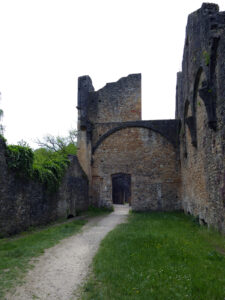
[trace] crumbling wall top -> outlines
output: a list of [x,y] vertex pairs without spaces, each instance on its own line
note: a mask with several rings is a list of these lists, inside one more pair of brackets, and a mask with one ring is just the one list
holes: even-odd
[[95,92],[90,77],[86,76],[79,77],[78,82],[78,97],[79,123],[78,129],[84,129],[95,123],[114,122],[132,121],[141,120],[141,74],[131,74],[126,77],[121,78],[116,82],[108,83],[102,88]]

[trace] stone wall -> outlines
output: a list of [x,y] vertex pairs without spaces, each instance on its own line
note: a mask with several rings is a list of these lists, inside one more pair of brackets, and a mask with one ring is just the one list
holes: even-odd
[[178,75],[177,87],[176,110],[176,118],[181,119],[182,127],[180,133],[180,137],[181,149],[180,153],[181,167],[181,179],[182,183],[181,194],[184,210],[198,217],[202,223],[215,226],[222,231],[225,231],[225,131],[225,64],[224,60],[225,46],[225,12],[220,12],[217,5],[204,3],[199,10],[189,15],[186,33],[182,70]]
[[90,181],[92,180],[90,163],[91,159],[91,149],[96,140],[92,140],[95,135],[95,129],[98,124],[103,124],[109,122],[135,121],[141,119],[141,74],[133,74],[122,78],[116,82],[112,83],[107,83],[105,87],[95,92],[90,76],[83,76],[78,78],[78,129],[79,133],[78,138],[78,157],[80,162]]
[[105,139],[99,146],[93,156],[92,174],[93,178],[91,194],[92,202],[100,206],[112,207],[112,175],[120,173],[131,174],[131,203],[132,209],[140,211],[149,210],[172,210],[181,209],[179,193],[180,182],[179,175],[179,166],[177,163],[177,157],[176,148],[168,140],[158,133],[146,128],[125,128],[114,133]]
[[111,83],[107,83],[106,86],[99,90],[89,94],[88,111],[88,117],[91,123],[123,122],[128,121],[132,121],[141,120],[141,74],[133,74],[122,78],[116,82]]
[[79,151],[78,157],[81,163],[89,177],[90,195],[90,201],[93,205],[111,207],[113,202],[113,192],[112,179],[116,176],[127,176],[131,178],[131,193],[129,193],[130,204],[134,210],[174,210],[181,209],[179,194],[180,193],[179,164],[179,145],[178,138],[180,123],[178,120],[141,121],[141,74],[132,74],[113,83],[106,84],[106,86],[98,91],[93,91],[93,87],[89,76],[83,76],[78,79],[78,113],[79,117],[78,124],[79,131],[78,144]]
[[86,175],[80,165],[77,156],[69,155],[70,164],[66,172],[56,196],[58,200],[57,209],[57,215],[62,217],[66,217],[69,215],[75,215],[81,211],[87,210],[89,205],[88,184],[88,180]]
[[80,163],[82,167],[89,179],[90,182],[91,178],[91,168],[90,164],[91,158],[91,150],[92,128],[92,124],[90,121],[88,113],[90,93],[94,91],[94,88],[92,84],[91,78],[88,76],[83,76],[78,78],[78,107],[77,105],[78,113],[78,148],[77,155]]
[[176,104],[176,120],[148,121],[141,121],[141,76],[137,73],[121,79],[117,82],[108,84],[102,89],[95,92],[89,77],[81,77],[81,81],[86,81],[86,85],[81,87],[79,91],[84,100],[85,105],[78,108],[80,117],[85,115],[86,126],[80,127],[81,137],[78,142],[82,151],[80,157],[84,162],[89,176],[91,200],[97,205],[111,206],[113,197],[112,178],[119,176],[122,181],[122,174],[126,174],[127,178],[131,178],[131,203],[133,208],[138,210],[159,209],[165,210],[181,208],[199,218],[200,222],[213,226],[225,232],[225,102],[225,12],[219,12],[218,4],[204,3],[201,8],[189,15],[188,19],[182,66],[182,72],[177,73]]
[[25,230],[32,226],[46,224],[60,217],[66,218],[69,215],[76,215],[76,212],[87,208],[89,203],[88,196],[88,181],[86,176],[80,166],[76,157],[70,156],[70,165],[62,181],[62,183],[58,192],[54,194],[49,194],[43,185],[37,182],[27,179],[18,178],[13,172],[8,169],[5,157],[5,143],[0,138],[0,223],[0,236],[3,236],[17,233]]
[[92,138],[92,155],[105,138],[119,130],[127,128],[144,128],[152,130],[159,133],[164,137],[176,147],[178,147],[179,141],[179,136],[180,120],[157,120],[147,121],[137,120],[139,121],[121,122],[93,123]]

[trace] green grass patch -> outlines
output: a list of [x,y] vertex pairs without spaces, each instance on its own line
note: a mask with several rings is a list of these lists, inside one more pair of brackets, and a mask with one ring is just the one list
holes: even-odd
[[199,225],[195,222],[193,218],[182,213],[132,213],[129,217],[128,223],[119,225],[116,229],[109,233],[102,242],[99,250],[93,261],[93,273],[84,287],[82,298],[84,300],[90,299],[99,300],[128,300],[137,299],[146,300],[152,299],[155,300],[179,300],[183,299],[204,300],[224,300],[225,296],[225,237],[215,231]]
[[62,224],[56,224],[47,227],[43,229],[38,228],[34,229],[30,232],[26,232],[15,237],[11,238],[0,239],[0,299],[4,299],[3,297],[7,290],[11,288],[16,284],[21,283],[24,276],[26,272],[31,267],[30,260],[44,253],[44,249],[50,248],[56,244],[62,239],[70,236],[78,232],[81,228],[86,222],[85,220],[71,220],[73,221],[68,221]]
[[90,206],[86,211],[78,213],[78,215],[84,215],[89,217],[93,217],[102,215],[111,213],[114,209],[113,207],[111,208],[100,208],[92,206]]

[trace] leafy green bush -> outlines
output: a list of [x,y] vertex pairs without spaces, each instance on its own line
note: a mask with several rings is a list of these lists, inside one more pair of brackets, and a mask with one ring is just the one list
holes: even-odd
[[[11,145],[7,146],[6,154],[8,167],[21,177],[33,179],[38,181],[45,185],[45,186],[49,192],[53,192],[57,190],[64,175],[65,171],[69,164],[68,155],[76,155],[77,151],[76,139],[77,137],[77,130],[70,130],[68,136],[64,137],[48,135],[43,138],[43,141],[38,140],[37,143],[41,148],[33,151],[26,142],[22,140],[16,145]],[[1,115],[1,109],[0,111],[0,117]]]
[[66,169],[69,163],[66,155],[59,152],[54,152],[43,148],[33,151],[30,147],[26,146],[25,147],[18,145],[9,145],[6,150],[7,166],[12,170],[20,177],[33,179],[38,181],[45,185],[45,186],[49,192],[53,192],[57,190],[59,186]]
[[17,145],[8,145],[6,151],[6,155],[7,163],[9,168],[17,173],[17,175],[24,177],[28,177],[32,176],[34,155],[32,149],[28,147],[25,147]]
[[69,144],[66,146],[65,145],[64,153],[68,155],[76,155],[77,153],[77,146],[75,144],[71,143]]
[[34,155],[33,173],[33,178],[36,178],[44,184],[46,185],[49,191],[54,191],[58,188],[62,178],[69,163],[69,161],[65,155],[60,154],[62,153],[54,152],[42,148],[40,149],[35,150]]

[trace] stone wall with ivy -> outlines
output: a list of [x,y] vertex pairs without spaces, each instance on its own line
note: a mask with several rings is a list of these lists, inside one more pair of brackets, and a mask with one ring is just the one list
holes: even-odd
[[[88,180],[79,163],[75,156],[69,156],[69,163],[64,175],[61,180],[59,188],[56,181],[56,188],[49,186],[49,181],[42,181],[37,175],[32,173],[26,174],[29,169],[29,162],[32,155],[29,151],[24,151],[20,153],[25,161],[26,168],[20,167],[18,163],[15,164],[16,158],[7,162],[7,148],[4,140],[0,139],[0,226],[0,236],[5,236],[17,233],[26,230],[31,226],[43,225],[62,217],[75,216],[77,212],[88,208]],[[19,173],[16,168],[21,168]]]

